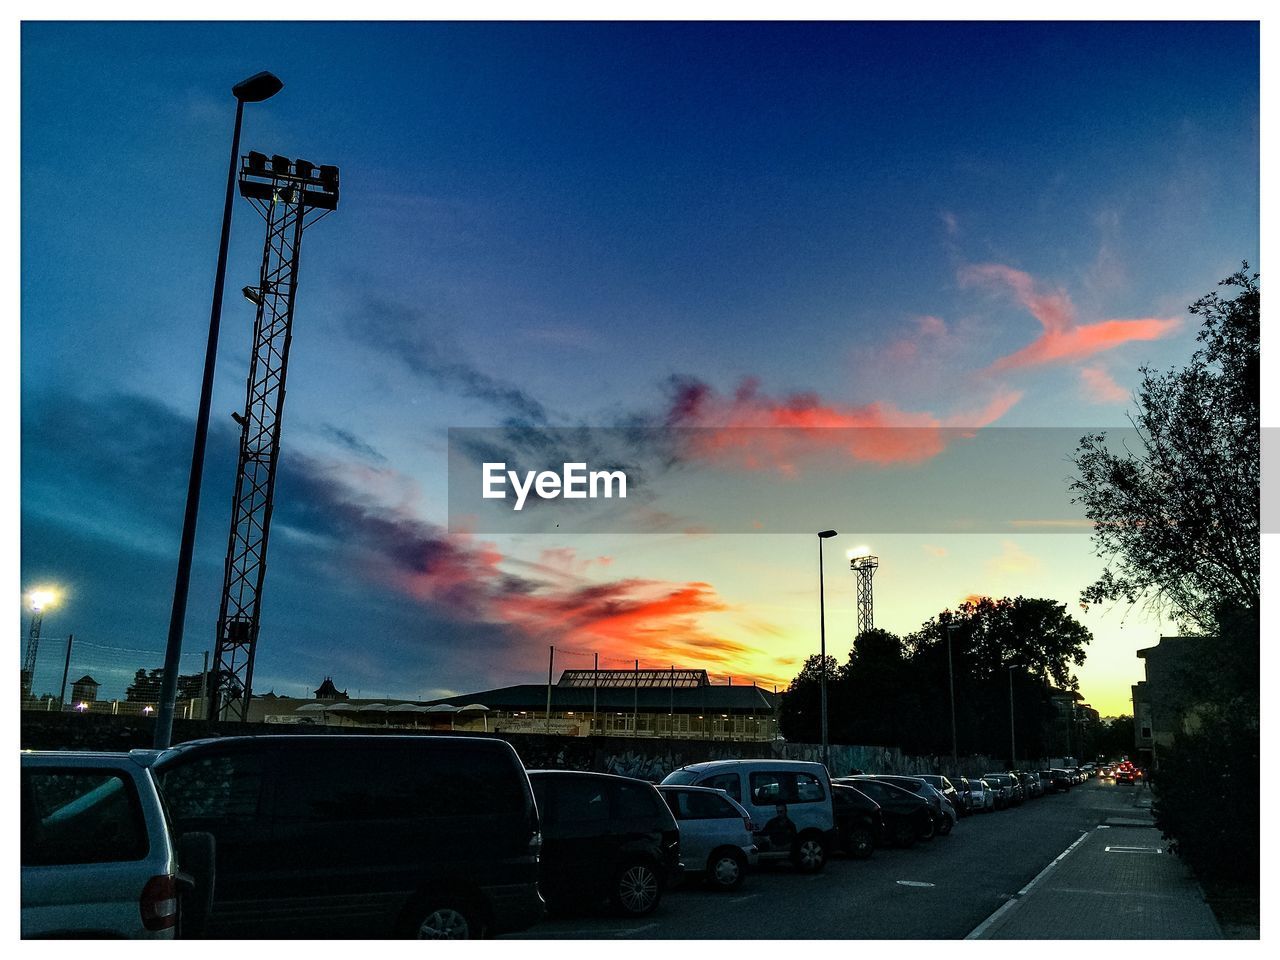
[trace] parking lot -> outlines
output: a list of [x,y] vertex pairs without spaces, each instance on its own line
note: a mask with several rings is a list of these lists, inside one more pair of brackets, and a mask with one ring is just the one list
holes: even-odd
[[822,874],[803,875],[784,865],[755,869],[738,893],[716,894],[695,885],[670,892],[653,915],[635,921],[596,912],[548,919],[517,937],[556,939],[583,938],[963,938],[1086,832],[1109,818],[1132,814],[1136,788],[1090,779],[1064,794],[1047,795],[1008,810],[967,817],[949,835],[905,849],[878,849],[870,860],[856,861],[833,855]]

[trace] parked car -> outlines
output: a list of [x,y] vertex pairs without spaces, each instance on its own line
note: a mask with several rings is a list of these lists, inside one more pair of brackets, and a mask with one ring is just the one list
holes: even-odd
[[838,783],[832,783],[832,797],[840,850],[857,859],[864,859],[871,856],[877,842],[882,842],[885,834],[885,823],[879,804],[852,786]]
[[986,774],[982,779],[993,792],[993,809],[997,811],[1009,808],[1013,803],[1012,787],[1008,780],[1001,775]]
[[744,881],[748,867],[757,864],[758,852],[754,842],[750,814],[722,790],[690,786],[661,786],[657,789],[678,823],[681,861],[687,874],[701,876],[713,889],[730,890],[739,888]]
[[1043,795],[1043,788],[1041,784],[1039,776],[1028,772],[1017,772],[1017,776],[1022,786],[1024,798],[1037,798]]
[[900,847],[910,847],[919,838],[929,839],[933,837],[936,828],[934,818],[928,801],[913,792],[880,780],[851,777],[837,779],[834,784],[851,786],[871,799],[879,805],[883,819],[886,840]]
[[987,813],[995,811],[996,792],[986,781],[980,778],[969,779],[974,812]]
[[527,928],[541,917],[544,905],[538,891],[539,820],[529,780],[513,748],[502,740],[476,737],[281,735],[194,741],[163,751],[133,751],[150,762],[173,824],[180,831],[203,830],[216,836],[216,882],[208,929],[213,937],[341,937],[398,935],[424,939],[466,938]]
[[944,795],[920,777],[909,776],[862,774],[853,779],[877,779],[900,787],[918,795],[928,802],[934,821],[936,834],[946,835],[950,833],[957,819],[957,815]]
[[147,765],[123,753],[23,752],[20,765],[21,819],[21,937],[169,939],[199,933],[212,891],[213,838],[198,832],[176,841],[171,834],[157,788]]
[[1055,783],[1062,784],[1061,790],[1070,790],[1076,782],[1067,768],[1052,768],[1051,772],[1054,778]]
[[679,826],[654,786],[646,781],[606,774],[558,770],[535,770],[528,773],[542,815],[543,833],[540,885],[548,904],[557,908],[608,904],[628,916],[645,916],[657,908],[665,889],[680,879]]
[[997,809],[1001,808],[1000,800],[1002,792],[1004,801],[1003,806],[1007,807],[1021,804],[1024,798],[1021,783],[1013,775],[1006,773],[990,773],[982,776],[991,786],[999,791],[997,797]]
[[755,830],[754,838],[761,860],[789,859],[798,869],[808,872],[820,872],[837,840],[829,777],[825,766],[816,762],[777,760],[725,760],[693,764],[673,771],[662,781],[664,785],[695,785],[722,789],[749,812]]
[[939,792],[945,797],[957,817],[963,816],[962,807],[957,789],[951,780],[945,776],[939,775],[921,775],[920,778]]
[[963,817],[975,813],[973,792],[970,782],[967,777],[951,776],[947,778],[953,786],[956,795],[957,812]]

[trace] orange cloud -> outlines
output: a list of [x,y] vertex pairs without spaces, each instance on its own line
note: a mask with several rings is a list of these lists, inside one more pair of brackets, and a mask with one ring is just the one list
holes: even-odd
[[1113,404],[1124,403],[1130,399],[1129,392],[1123,387],[1102,367],[1094,366],[1082,368],[1080,372],[1083,392],[1090,402],[1101,404]]
[[1090,324],[1077,324],[1075,307],[1064,290],[1044,290],[1025,272],[1001,264],[984,264],[965,267],[959,272],[962,284],[1004,288],[1040,322],[1042,334],[1029,345],[997,360],[991,367],[993,371],[1076,361],[1113,349],[1127,342],[1156,340],[1168,335],[1180,326],[1180,318],[1109,319]]
[[1003,416],[1022,397],[1019,391],[1003,390],[981,408],[941,418],[929,413],[903,411],[887,401],[855,406],[831,403],[808,391],[776,398],[761,391],[758,380],[748,378],[730,395],[722,395],[700,380],[679,382],[666,422],[671,426],[693,428],[684,436],[686,456],[749,470],[772,470],[789,477],[799,474],[798,460],[824,452],[836,451],[856,461],[879,465],[922,462],[940,454],[947,444],[946,428],[982,428]]

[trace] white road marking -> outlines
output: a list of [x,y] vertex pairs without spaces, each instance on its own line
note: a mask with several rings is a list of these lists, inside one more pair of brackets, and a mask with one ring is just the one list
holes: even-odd
[[965,937],[966,940],[984,939],[995,924],[1010,911],[1016,907],[1030,890],[1086,839],[1089,834],[1085,832],[1071,844],[1041,871],[1012,898],[1008,900],[1003,904],[992,914]]
[[655,928],[659,925],[656,921],[636,928],[632,928],[615,933],[615,937],[627,937],[636,935]]
[[930,888],[936,885],[930,882],[910,880],[897,880],[896,883],[903,886],[921,888]]

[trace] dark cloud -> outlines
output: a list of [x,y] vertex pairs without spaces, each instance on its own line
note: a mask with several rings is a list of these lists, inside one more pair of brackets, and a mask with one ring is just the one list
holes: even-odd
[[375,448],[349,431],[331,424],[324,424],[321,429],[322,435],[349,451],[366,460],[381,464],[387,462],[387,458]]

